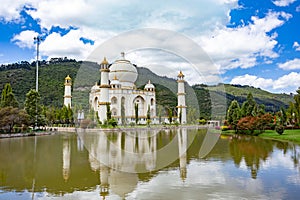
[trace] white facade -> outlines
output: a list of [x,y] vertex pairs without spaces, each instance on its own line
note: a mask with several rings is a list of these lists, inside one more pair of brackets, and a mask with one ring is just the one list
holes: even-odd
[[106,120],[107,105],[109,103],[113,118],[117,119],[119,124],[125,123],[123,124],[128,124],[135,121],[135,105],[138,104],[138,111],[139,123],[146,123],[148,109],[150,112],[150,117],[153,123],[156,117],[156,104],[155,89],[154,85],[149,82],[145,86],[144,90],[138,90],[135,85],[138,75],[136,67],[128,60],[126,60],[122,52],[121,58],[109,65],[105,58],[100,66],[101,66],[101,83],[99,86],[97,83],[92,87],[89,100],[92,109],[97,112],[100,120],[102,122]]
[[66,107],[70,106],[71,108],[71,102],[72,98],[71,93],[72,80],[69,75],[65,78],[65,84],[64,82],[65,87],[64,96],[64,104]]

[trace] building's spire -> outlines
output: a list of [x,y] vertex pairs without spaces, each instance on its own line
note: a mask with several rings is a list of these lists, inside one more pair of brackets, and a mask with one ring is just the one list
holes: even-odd
[[121,52],[121,57],[124,61],[125,59],[125,53],[123,52]]

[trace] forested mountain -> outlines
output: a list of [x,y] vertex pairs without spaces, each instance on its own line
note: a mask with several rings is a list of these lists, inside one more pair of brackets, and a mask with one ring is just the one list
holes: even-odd
[[[68,74],[73,80],[73,89],[72,93],[73,99],[73,105],[77,106],[84,109],[89,109],[88,102],[90,88],[100,79],[99,65],[97,63],[55,58],[50,60],[50,62],[42,61],[39,68],[39,92],[41,96],[42,103],[46,106],[62,107],[63,103],[64,87],[64,79]],[[190,86],[186,83],[186,101],[188,106],[188,110],[194,109],[197,116],[201,116],[206,118],[210,116],[212,109],[214,116],[223,115],[231,101],[235,99],[241,104],[246,98],[250,91],[258,104],[264,104],[267,111],[273,112],[277,111],[282,107],[287,107],[289,102],[294,100],[291,95],[283,94],[274,94],[254,87],[237,85],[221,84],[214,86],[209,86],[201,84]],[[19,105],[22,107],[24,103],[26,93],[31,89],[35,89],[36,63],[23,62],[0,66],[0,92],[6,83],[10,83]],[[157,104],[175,109],[177,98],[177,84],[176,79],[156,75],[147,68],[137,67],[139,75],[136,84],[138,88],[143,86],[150,80],[156,87]]]

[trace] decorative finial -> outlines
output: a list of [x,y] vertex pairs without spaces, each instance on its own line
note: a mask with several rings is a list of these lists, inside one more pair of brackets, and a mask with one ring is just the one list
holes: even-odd
[[116,75],[115,73],[113,80],[118,80],[117,76]]
[[178,75],[178,78],[183,78],[184,76],[181,70],[180,71]]
[[102,60],[101,64],[108,64],[108,60],[107,62],[106,57],[104,57],[103,62]]
[[151,84],[150,80],[149,79],[148,84]]
[[125,59],[125,53],[123,52],[121,52],[121,58],[124,59]]

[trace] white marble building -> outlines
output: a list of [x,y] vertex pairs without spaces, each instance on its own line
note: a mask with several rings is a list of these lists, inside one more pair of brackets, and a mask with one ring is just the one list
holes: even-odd
[[148,109],[150,112],[150,117],[153,124],[156,119],[156,107],[155,86],[149,81],[142,90],[137,89],[135,83],[137,79],[138,75],[136,67],[128,60],[125,59],[124,53],[121,53],[121,57],[111,64],[109,64],[105,57],[100,65],[101,77],[101,81],[100,86],[96,83],[91,90],[89,99],[91,107],[94,111],[98,112],[98,115],[101,122],[105,121],[106,119],[107,104],[110,104],[111,113],[113,118],[117,119],[118,123],[121,124],[123,119],[125,124],[135,121],[135,105],[138,104],[138,111],[139,123],[146,124]]

